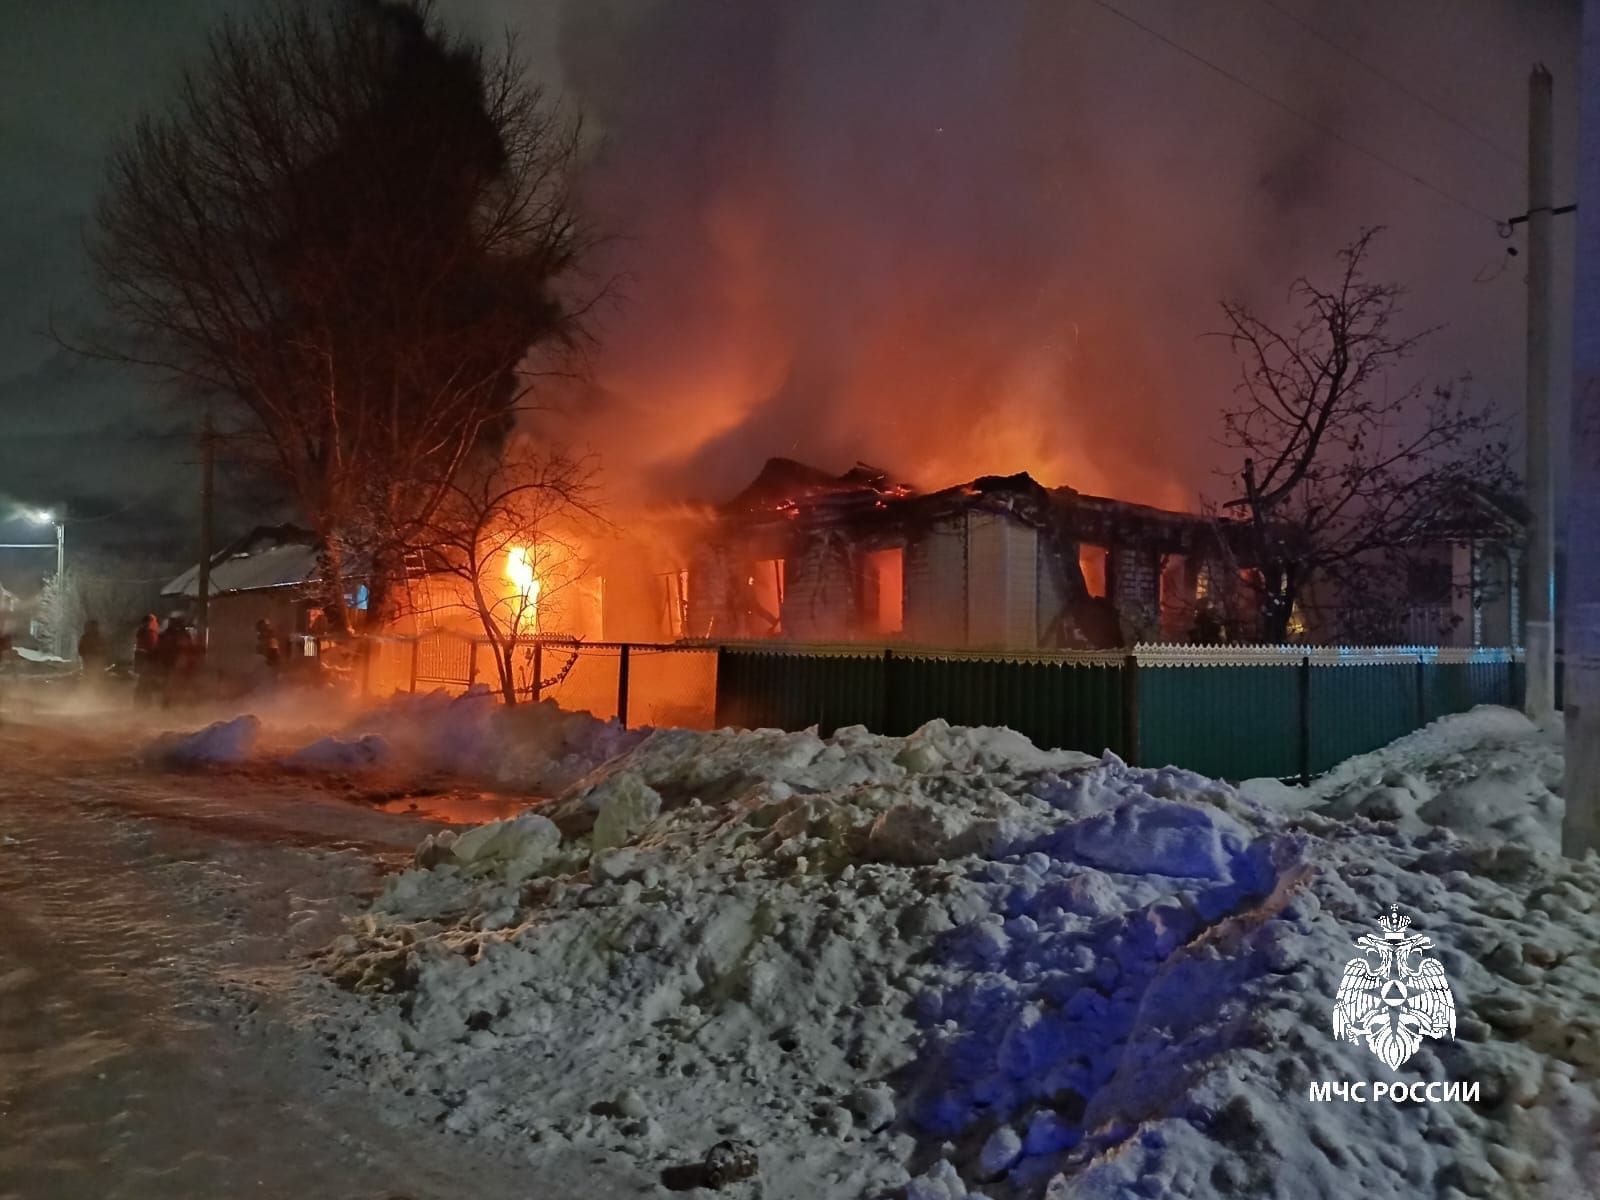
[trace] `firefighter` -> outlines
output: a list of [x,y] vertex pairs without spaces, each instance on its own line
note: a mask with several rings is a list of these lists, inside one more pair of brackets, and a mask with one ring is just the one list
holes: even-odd
[[256,622],[256,652],[268,668],[275,672],[280,667],[282,659],[281,642],[278,633],[270,620],[263,618]]
[[162,707],[170,707],[175,700],[181,701],[188,698],[196,663],[196,643],[188,624],[179,614],[173,614],[159,636],[154,657]]
[[151,612],[145,616],[136,629],[134,643],[134,665],[136,677],[135,697],[137,701],[147,703],[153,700],[158,690],[159,674],[158,652],[160,636],[160,626],[156,616]]

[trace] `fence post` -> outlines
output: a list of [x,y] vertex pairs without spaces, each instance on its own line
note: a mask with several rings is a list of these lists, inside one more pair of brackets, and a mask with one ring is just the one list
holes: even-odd
[[622,643],[620,651],[618,681],[617,719],[620,726],[626,728],[628,724],[628,702],[630,663],[628,643]]
[[1140,674],[1137,652],[1131,648],[1124,660],[1122,698],[1123,703],[1122,720],[1123,760],[1131,766],[1139,766],[1141,762],[1140,693]]
[[1426,660],[1424,656],[1418,655],[1415,674],[1416,684],[1417,717],[1416,728],[1421,729],[1427,722],[1427,708],[1426,701],[1427,679],[1427,671]]
[[728,725],[724,692],[726,656],[726,647],[718,645],[715,651],[715,661],[713,687],[713,728],[723,728]]
[[883,681],[880,698],[881,702],[880,727],[876,732],[892,736],[893,721],[892,716],[893,709],[892,670],[892,649],[885,647],[882,657]]
[[1301,657],[1298,675],[1298,742],[1299,778],[1301,786],[1309,786],[1310,780],[1312,727],[1311,716],[1311,687],[1312,675],[1311,656],[1307,654]]
[[420,636],[412,638],[409,674],[409,693],[416,694],[419,670]]
[[475,638],[470,641],[468,683],[469,689],[476,684],[478,672],[478,657],[479,643]]
[[531,696],[534,703],[539,703],[542,698],[542,641],[536,639],[533,644],[532,655],[532,669]]

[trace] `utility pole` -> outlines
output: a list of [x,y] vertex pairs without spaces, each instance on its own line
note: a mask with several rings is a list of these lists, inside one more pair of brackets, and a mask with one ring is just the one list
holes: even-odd
[[208,400],[204,413],[201,434],[200,552],[197,585],[197,639],[202,650],[208,648],[210,581],[210,568],[213,549],[214,472],[215,440],[211,406]]
[[1554,675],[1554,610],[1555,600],[1553,480],[1551,466],[1550,405],[1551,385],[1551,333],[1553,306],[1552,245],[1552,76],[1541,63],[1533,68],[1529,82],[1527,327],[1526,332],[1526,479],[1530,512],[1528,535],[1528,607],[1526,623],[1526,713],[1536,721],[1550,718],[1555,710]]
[[1586,0],[1583,9],[1573,355],[1572,407],[1570,431],[1571,479],[1567,508],[1566,647],[1564,694],[1565,732],[1565,816],[1562,841],[1564,853],[1575,858],[1600,847],[1600,0]]

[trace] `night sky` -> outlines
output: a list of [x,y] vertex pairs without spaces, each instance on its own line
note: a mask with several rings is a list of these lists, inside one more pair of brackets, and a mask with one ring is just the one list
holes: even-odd
[[[1230,379],[1214,304],[1226,293],[1272,308],[1295,273],[1321,269],[1363,223],[1389,226],[1376,269],[1408,284],[1417,325],[1446,324],[1416,363],[1418,379],[1473,373],[1480,394],[1521,402],[1521,260],[1508,260],[1491,220],[1523,209],[1526,71],[1543,59],[1557,76],[1558,202],[1570,198],[1578,6],[1569,0],[1355,0],[1335,6],[1304,0],[1107,0],[1143,29],[1094,0],[672,3],[660,0],[442,0],[447,19],[479,34],[514,26],[538,78],[585,118],[594,141],[584,192],[596,223],[617,236],[596,270],[619,279],[622,301],[603,312],[585,403],[548,431],[600,450],[616,497],[731,493],[777,452],[842,471],[859,456],[931,486],[981,472],[1031,469],[1045,480],[1175,506],[1220,489],[1211,434]],[[162,93],[214,18],[250,0],[9,0],[0,64],[0,501],[73,506],[76,544],[156,541],[181,558],[192,543],[195,478],[186,420],[147,379],[77,361],[41,334],[52,318],[68,331],[95,316],[80,246],[108,136]],[[234,497],[228,533],[263,511],[256,497]],[[0,578],[35,575],[49,564],[0,557]],[[1570,258],[1570,231],[1560,231],[1558,259]]]

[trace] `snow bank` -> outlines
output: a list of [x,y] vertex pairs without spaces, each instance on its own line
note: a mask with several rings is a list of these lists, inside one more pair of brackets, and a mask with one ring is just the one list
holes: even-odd
[[218,721],[196,732],[188,733],[167,732],[152,740],[144,750],[146,760],[156,765],[174,769],[191,769],[208,766],[238,765],[251,759],[261,730],[261,722],[256,716],[246,715],[223,721]]
[[512,790],[547,796],[558,791],[643,739],[645,731],[623,729],[613,721],[601,721],[588,714],[562,711],[553,701],[506,708],[482,685],[458,696],[442,691],[418,695],[399,695],[352,720],[340,736],[321,739],[290,756],[288,762],[303,769],[353,770],[381,766],[398,771],[491,781]]
[[[755,1147],[765,1197],[1029,1197],[1222,1196],[1591,1195],[1600,1173],[1600,967],[1600,862],[1571,863],[1518,846],[1464,842],[1440,830],[1284,812],[1193,773],[1039,751],[1009,731],[956,729],[937,722],[902,740],[846,728],[828,740],[811,733],[658,730],[532,815],[427,844],[327,958],[333,977],[354,991],[329,1031],[338,1064],[400,1112],[524,1151],[535,1165],[577,1155],[619,1159],[665,1180],[727,1138]],[[1328,1018],[1352,944],[1393,903],[1434,939],[1459,1005],[1458,1039],[1425,1043],[1400,1078],[1481,1082],[1480,1104],[1311,1103],[1309,1082],[1394,1078],[1366,1049],[1333,1038]],[[1427,776],[1432,759],[1416,744],[1413,768]]]
[[[599,720],[588,714],[563,711],[553,701],[507,708],[480,685],[459,696],[442,691],[417,695],[400,694],[353,717],[343,713],[344,726],[338,733],[317,738],[275,759],[294,770],[348,773],[381,770],[392,775],[423,777],[443,776],[480,781],[527,794],[553,795],[640,742],[649,731],[624,729],[615,722]],[[250,758],[256,744],[253,738],[232,757],[211,760],[239,763]],[[152,761],[165,762],[167,739],[151,746]],[[237,718],[260,728],[259,716]],[[192,737],[205,739],[217,725]]]
[[1522,714],[1505,708],[1484,706],[1463,714],[1449,715],[1376,751],[1347,760],[1306,788],[1295,788],[1270,780],[1248,780],[1240,791],[1268,806],[1288,811],[1309,810],[1341,818],[1393,822],[1408,833],[1419,834],[1434,826],[1444,828],[1466,840],[1515,843],[1557,853],[1565,805],[1558,791],[1563,770],[1559,727],[1542,729]]

